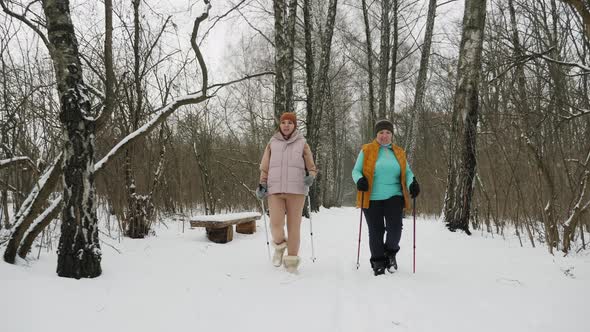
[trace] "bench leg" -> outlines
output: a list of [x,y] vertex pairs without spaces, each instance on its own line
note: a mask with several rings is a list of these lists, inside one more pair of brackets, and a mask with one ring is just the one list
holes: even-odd
[[233,240],[233,228],[231,225],[226,227],[220,228],[206,228],[207,236],[210,241],[217,243],[225,243],[229,242]]
[[252,234],[256,232],[256,222],[254,221],[251,221],[247,222],[239,224],[236,225],[236,232],[243,234]]

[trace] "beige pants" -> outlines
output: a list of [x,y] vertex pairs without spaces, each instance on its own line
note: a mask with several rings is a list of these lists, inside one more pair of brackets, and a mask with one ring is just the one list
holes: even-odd
[[300,228],[302,217],[302,212],[305,201],[305,195],[301,194],[273,194],[268,196],[268,200],[272,238],[275,244],[279,244],[285,241],[285,232],[284,227],[286,214],[287,220],[287,245],[288,255],[297,257],[300,245]]

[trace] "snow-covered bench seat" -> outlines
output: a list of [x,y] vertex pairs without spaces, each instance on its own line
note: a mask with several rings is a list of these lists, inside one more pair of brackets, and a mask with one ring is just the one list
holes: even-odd
[[191,228],[198,227],[205,227],[208,239],[217,243],[226,243],[232,241],[233,237],[233,225],[236,225],[236,232],[243,234],[253,234],[256,230],[256,221],[261,217],[260,213],[254,212],[244,212],[240,213],[236,213],[201,216],[195,216],[190,218],[190,224]]

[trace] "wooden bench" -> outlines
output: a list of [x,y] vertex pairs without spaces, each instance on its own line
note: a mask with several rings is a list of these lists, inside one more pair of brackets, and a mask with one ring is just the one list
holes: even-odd
[[190,217],[190,228],[201,227],[205,227],[208,239],[216,243],[226,243],[233,240],[233,225],[236,225],[236,232],[243,234],[253,234],[256,230],[256,221],[261,217],[260,213],[254,212],[245,212],[241,213],[235,213],[215,215]]

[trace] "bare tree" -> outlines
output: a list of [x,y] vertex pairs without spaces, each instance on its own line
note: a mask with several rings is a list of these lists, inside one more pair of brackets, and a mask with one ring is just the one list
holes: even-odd
[[[47,199],[62,172],[59,166],[65,158],[61,154],[39,180],[25,201],[18,214],[4,256],[5,262],[14,263],[17,250],[22,244],[22,240],[25,234],[38,234],[39,228],[32,227],[28,232],[29,226],[47,222],[45,217],[35,220],[36,216],[50,216],[52,213],[41,213],[43,204]],[[199,48],[193,42],[193,49],[201,66],[203,78],[203,89],[195,93],[177,98],[162,108],[143,126],[123,139],[94,166],[94,172],[88,173],[93,175],[100,171],[112,158],[124,151],[126,147],[141,138],[159,125],[176,110],[182,106],[199,103],[207,99],[207,84],[206,69]],[[85,197],[90,200],[83,205],[79,205],[78,209],[84,206],[91,217],[86,216],[88,229],[85,234],[72,236],[66,228],[66,235],[62,234],[63,241],[60,240],[60,246],[68,245],[72,249],[79,242],[67,244],[66,240],[87,240],[92,242],[82,243],[86,247],[80,248],[81,252],[74,253],[87,260],[95,258],[89,262],[82,261],[85,265],[85,270],[79,269],[73,271],[63,268],[58,268],[58,275],[77,277],[92,277],[100,274],[100,270],[90,270],[91,266],[100,269],[100,254],[96,224],[96,213],[89,207],[94,207],[95,196],[80,196],[85,193],[76,189],[75,193],[79,199]],[[69,19],[69,7],[63,5],[57,8],[52,4],[43,6],[49,23],[56,19],[66,20],[70,24],[54,30],[48,28],[49,40],[62,36],[69,36],[74,30]],[[73,53],[66,57],[61,54],[66,49],[51,50],[52,56],[61,55],[63,59],[73,59],[67,71],[57,71],[61,67],[56,66],[56,74],[75,75],[72,82],[81,85],[81,72],[75,72],[75,65],[80,63]],[[206,11],[195,20],[192,39],[196,40],[199,24],[207,18],[210,7],[209,2],[205,0]],[[67,93],[74,93],[73,97],[80,96],[78,88],[69,90],[63,81],[59,81],[63,85],[58,88],[60,92],[65,89]],[[95,122],[96,118],[86,113],[85,117],[73,117],[79,121]],[[68,110],[75,107],[90,107],[86,99],[86,103],[68,104]],[[71,256],[66,256],[66,267],[71,268],[79,267],[80,262],[72,266]],[[64,210],[73,197],[64,191]],[[62,213],[63,224],[67,223],[71,218],[69,213]],[[74,39],[70,39],[68,44],[62,43],[61,48],[66,46],[75,47]],[[26,254],[27,250],[18,250],[18,252]],[[51,205],[50,209],[55,209],[55,204]],[[80,204],[83,202],[73,202],[72,204]],[[78,211],[74,206],[71,211]],[[72,250],[63,252],[71,254]],[[86,184],[92,182],[86,179]],[[103,124],[104,120],[96,123]],[[65,119],[71,121],[70,116]],[[90,252],[84,255],[85,250]],[[75,231],[75,226],[71,226]]]
[[424,42],[422,46],[419,72],[416,84],[414,99],[414,103],[412,109],[412,121],[406,142],[409,142],[408,146],[406,147],[408,162],[412,163],[413,156],[415,152],[418,133],[420,132],[420,123],[422,118],[424,98],[431,49],[436,12],[437,2],[436,0],[429,0],[428,12],[427,16],[426,27],[424,38]]

